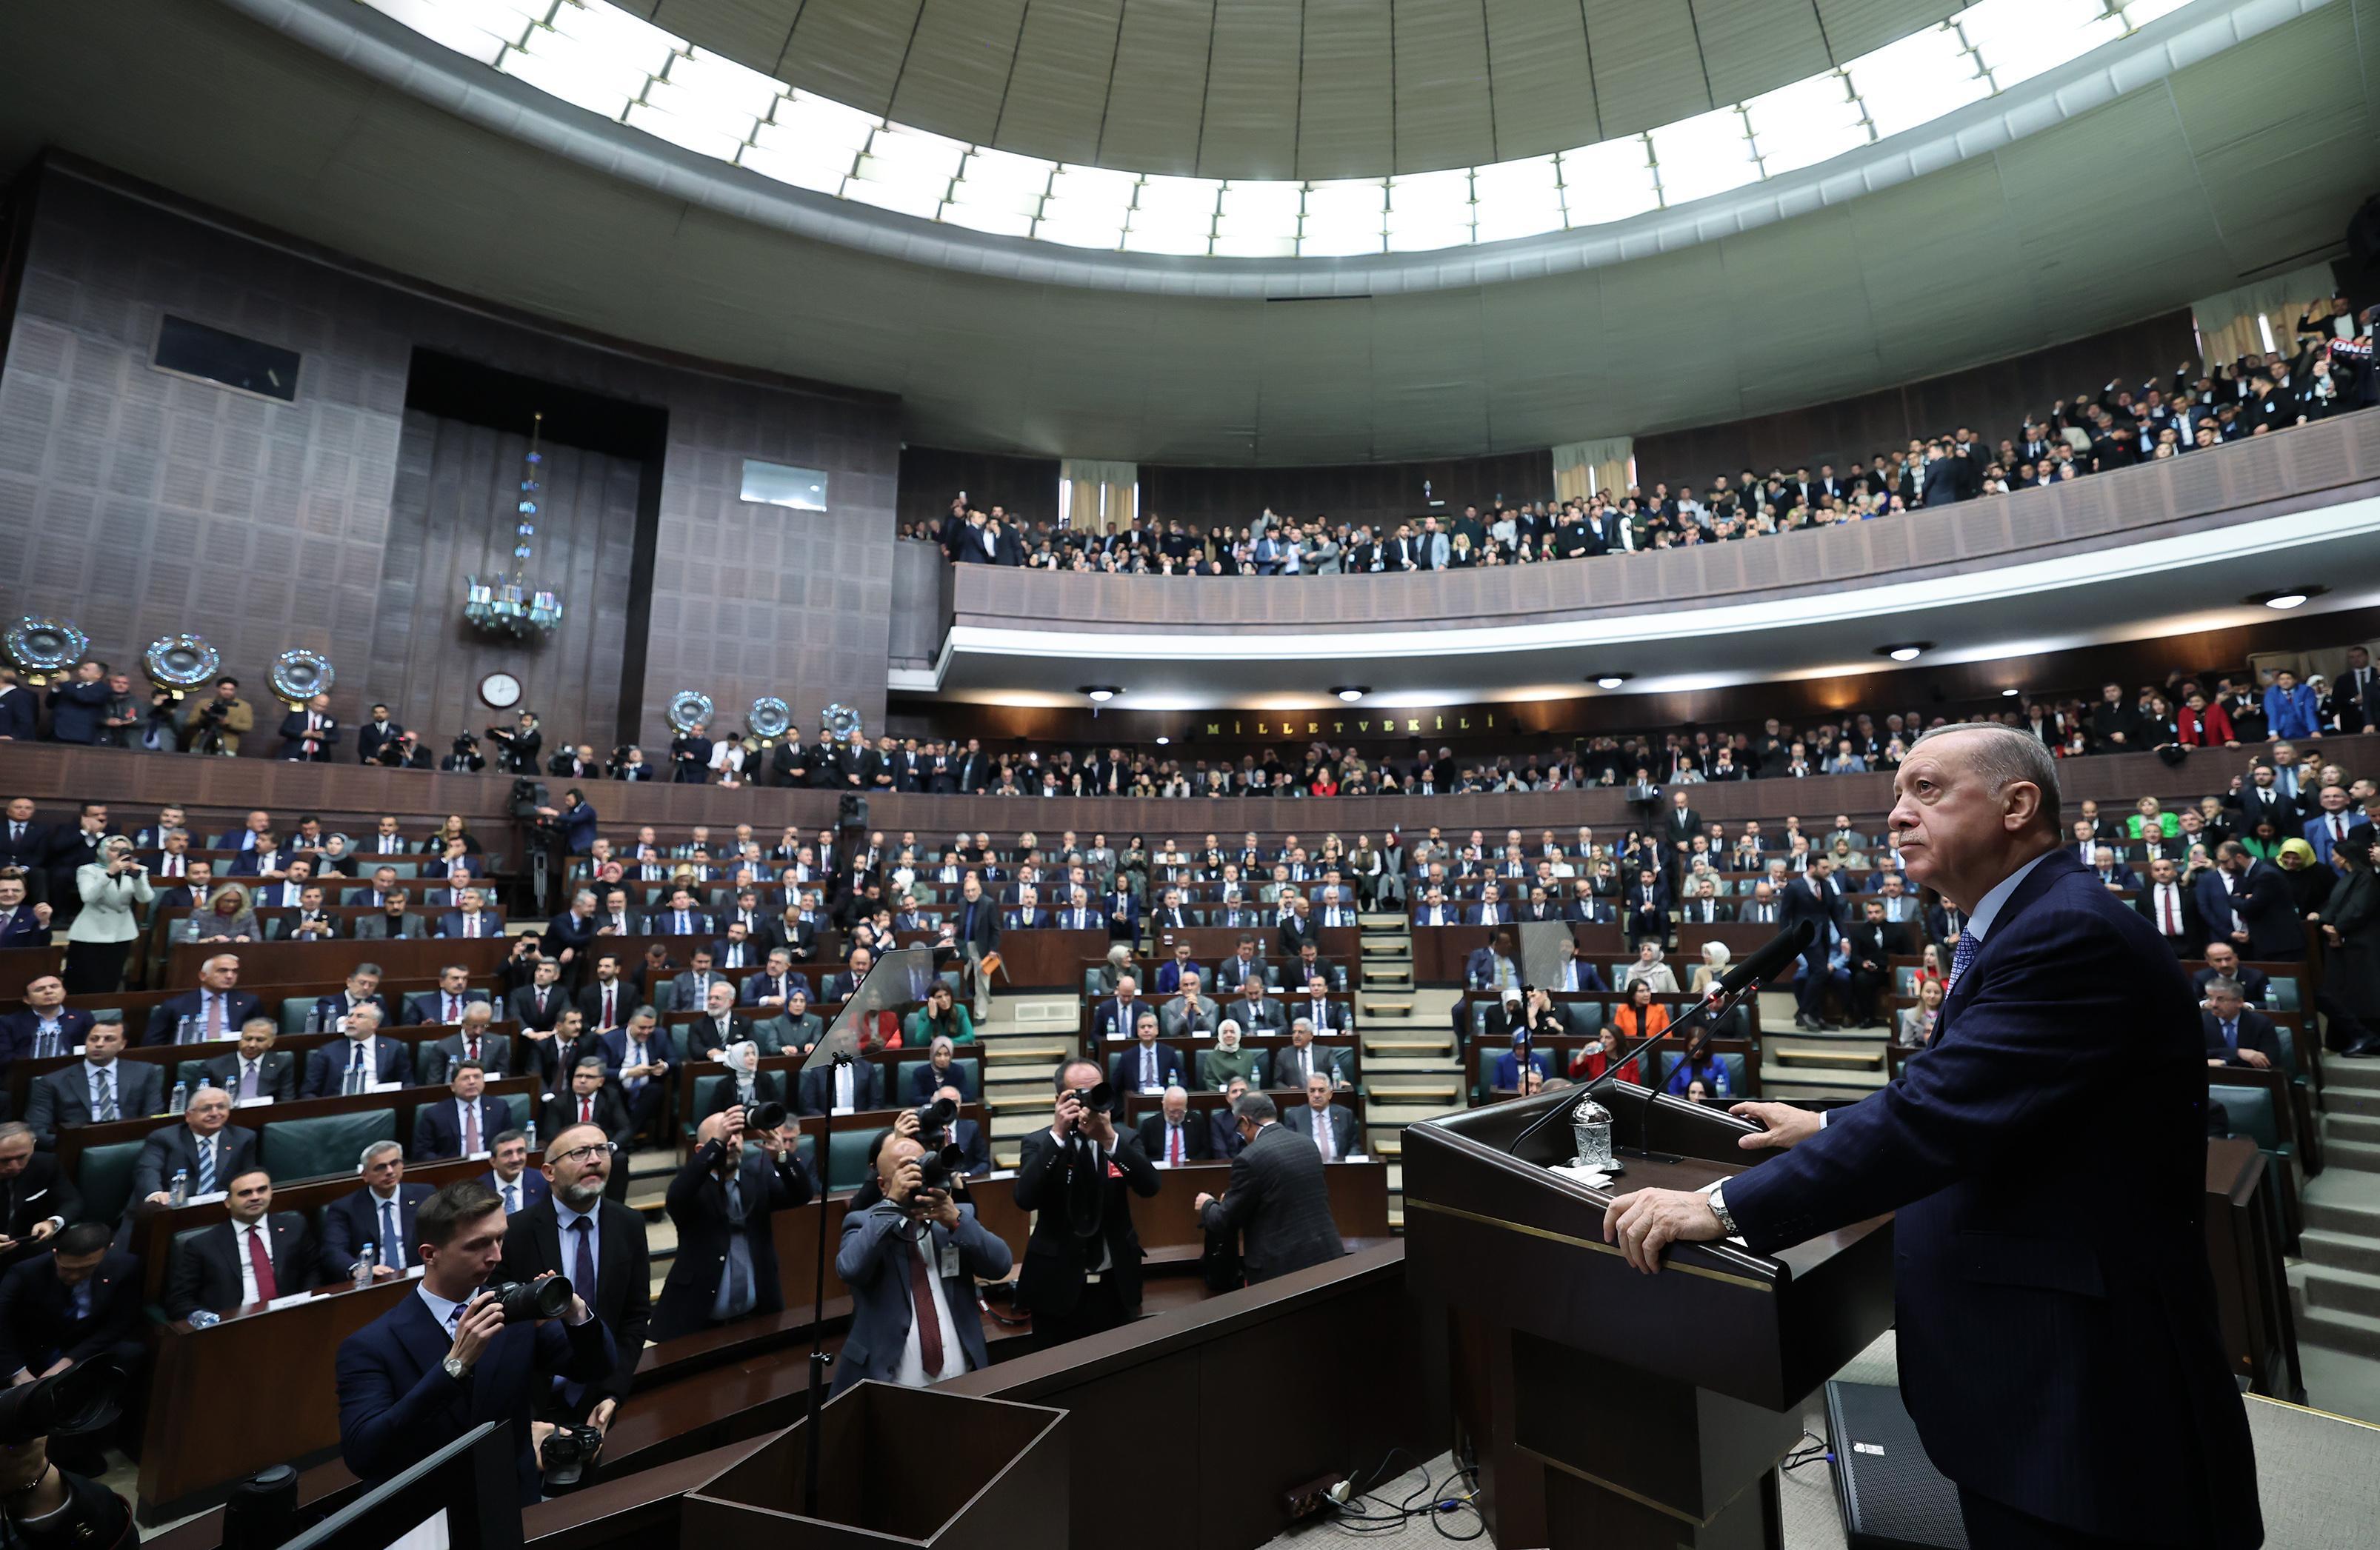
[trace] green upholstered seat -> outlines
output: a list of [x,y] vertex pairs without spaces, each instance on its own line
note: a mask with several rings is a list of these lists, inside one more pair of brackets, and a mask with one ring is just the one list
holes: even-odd
[[115,1222],[122,1216],[130,1197],[134,1168],[145,1143],[140,1139],[89,1146],[79,1154],[75,1183],[83,1199],[85,1219]]
[[260,1161],[278,1182],[355,1174],[363,1148],[372,1142],[396,1140],[396,1116],[394,1108],[379,1108],[356,1113],[273,1120],[268,1117],[261,1122]]

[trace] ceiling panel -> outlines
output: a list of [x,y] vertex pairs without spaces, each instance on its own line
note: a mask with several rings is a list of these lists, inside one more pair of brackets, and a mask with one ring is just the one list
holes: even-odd
[[1495,136],[1500,155],[1507,159],[1541,154],[1592,143],[1600,138],[1584,17],[1576,6],[1533,0],[1483,0],[1488,37]]
[[1827,36],[1815,7],[1793,0],[1693,0],[1693,13],[1713,93],[1719,103],[1739,102],[1784,82],[1825,71],[1835,62],[1828,54]]
[[796,86],[874,114],[882,114],[888,106],[918,17],[920,0],[804,0],[778,74]]
[[1172,175],[1195,175],[1214,0],[1125,0],[1098,160],[1104,164]]
[[1965,362],[2013,355],[2022,345],[1996,345],[2039,313],[2003,193],[1999,167],[1990,159],[1978,159],[1870,196],[1850,205],[1858,239],[1858,260],[1870,316],[1869,344],[1884,365],[1879,381],[1899,381],[1941,369],[1923,363],[1939,359]]
[[[1813,0],[1833,61],[1838,65],[1939,21],[1965,7],[1957,0]],[[1779,0],[1779,9],[1789,5],[1798,6],[1803,0]]]
[[899,122],[978,143],[990,142],[1000,116],[1027,0],[924,0],[889,115]]
[[1297,9],[1276,0],[1215,0],[1213,36],[1199,148],[1198,171],[1208,176],[1281,179],[1296,176],[1300,18]]
[[1396,113],[1395,169],[1403,173],[1499,161],[1494,142],[1486,42],[1479,0],[1399,0],[1393,11]]
[[702,47],[767,74],[773,71],[791,37],[802,0],[643,0],[638,4],[624,7]]
[[1096,159],[1108,101],[1107,88],[1116,55],[1123,0],[1034,0],[1026,10],[996,143],[1025,154],[1062,161],[1087,162]]
[[1393,163],[1395,78],[1390,46],[1391,11],[1378,0],[1305,0],[1297,151],[1299,175],[1311,180],[1375,175]]
[[1609,138],[1635,132],[1707,111],[1714,105],[1697,46],[1691,0],[1582,0],[1593,65],[1593,79],[1604,137]]

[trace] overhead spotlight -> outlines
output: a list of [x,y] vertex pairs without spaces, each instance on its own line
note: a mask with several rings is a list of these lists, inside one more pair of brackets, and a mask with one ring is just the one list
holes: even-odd
[[2012,687],[2001,690],[2001,697],[2018,697],[2022,690]]
[[1332,691],[1341,701],[1350,703],[1358,701],[1371,691],[1369,686],[1357,686],[1351,685],[1335,687]]
[[1592,680],[1598,687],[1608,690],[1617,689],[1635,676],[1633,672],[1610,672],[1593,675]]
[[1121,687],[1111,685],[1088,685],[1081,687],[1078,691],[1095,703],[1105,704],[1124,691]]
[[1170,736],[1164,735],[1158,735],[1155,740],[1156,745],[1161,746],[1169,745],[1171,742]]
[[1914,660],[1925,651],[1932,648],[1934,642],[1912,642],[1884,646],[1876,648],[1876,652],[1897,662],[1907,662]]
[[2287,611],[2298,608],[2313,599],[2326,593],[2330,589],[2325,585],[2307,585],[2252,594],[2241,600],[2249,604],[2259,604],[2278,611]]

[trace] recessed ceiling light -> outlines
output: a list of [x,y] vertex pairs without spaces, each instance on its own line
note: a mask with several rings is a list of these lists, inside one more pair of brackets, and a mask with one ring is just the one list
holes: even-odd
[[1925,651],[1932,648],[1934,642],[1906,642],[1876,648],[1877,654],[1885,656],[1897,662],[1907,662],[1914,660]]
[[1632,672],[1609,672],[1591,676],[1597,687],[1609,690],[1617,689],[1636,675]]
[[1078,690],[1095,703],[1106,703],[1123,692],[1122,688],[1111,685],[1087,685]]
[[1348,685],[1334,688],[1332,692],[1342,702],[1354,703],[1370,692],[1369,686]]
[[2330,588],[2320,584],[2276,589],[2251,595],[2242,600],[2251,605],[2260,605],[2278,611],[2297,609],[2313,599],[2325,594]]
[[1159,735],[1155,740],[1156,744],[1160,746],[1169,745],[1171,740],[1169,736],[1163,735]]
[[2018,697],[2021,692],[2018,688],[2003,688],[2001,692],[2002,697]]

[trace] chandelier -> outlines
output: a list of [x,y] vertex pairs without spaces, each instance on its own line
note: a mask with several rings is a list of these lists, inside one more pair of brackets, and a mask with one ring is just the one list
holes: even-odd
[[482,578],[476,575],[467,575],[464,616],[468,624],[487,633],[526,640],[539,638],[554,629],[563,617],[563,603],[557,591],[543,584],[527,581],[540,505],[542,412],[536,413],[516,504],[511,575]]

